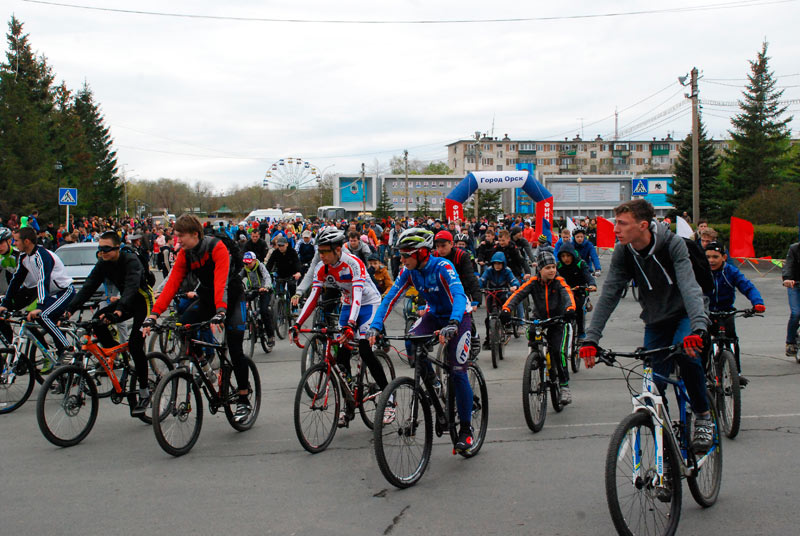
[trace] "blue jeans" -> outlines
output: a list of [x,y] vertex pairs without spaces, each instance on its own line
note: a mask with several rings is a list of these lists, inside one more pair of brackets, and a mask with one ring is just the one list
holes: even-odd
[[790,310],[790,315],[787,328],[786,344],[797,344],[797,337],[798,327],[800,324],[800,287],[796,287],[787,289],[788,293],[788,298]]
[[[667,378],[673,371],[676,362],[680,368],[680,372],[690,399],[690,404],[695,414],[702,414],[710,410],[706,394],[706,387],[705,376],[701,357],[692,358],[683,353],[678,353],[671,359],[668,354],[656,354],[651,359],[653,372]],[[688,316],[676,321],[645,325],[644,342],[645,348],[652,349],[682,343],[683,338],[691,334],[691,325]],[[656,384],[663,397],[665,393],[666,382],[656,380]]]

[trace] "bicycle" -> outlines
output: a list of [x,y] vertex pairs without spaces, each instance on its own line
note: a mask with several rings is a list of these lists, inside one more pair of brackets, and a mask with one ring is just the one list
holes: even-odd
[[[486,302],[488,321],[488,340],[491,352],[492,362],[493,368],[498,368],[499,361],[504,359],[503,350],[510,338],[510,333],[503,324],[499,316],[499,312],[504,300],[501,300],[499,296],[502,292],[506,294],[510,292],[511,288],[498,288],[494,289],[482,289],[482,293],[486,294]],[[512,321],[512,332],[518,332],[518,323]]]
[[[582,359],[578,355],[581,344],[578,331],[577,318],[569,323],[570,335],[570,345],[569,356],[570,366],[573,373],[579,373]],[[589,286],[576,286],[570,288],[574,292],[586,292],[583,308],[584,323],[586,319],[586,313],[591,311],[591,304],[589,294],[591,291]]]
[[523,371],[522,391],[523,411],[526,422],[529,428],[535,433],[541,430],[545,422],[547,411],[547,396],[549,391],[552,407],[557,412],[561,412],[565,407],[560,403],[561,389],[557,372],[551,358],[544,335],[548,327],[556,325],[563,325],[567,322],[561,317],[552,317],[545,320],[535,320],[516,319],[532,327],[533,335],[530,339],[531,350],[526,360]]
[[[196,332],[211,326],[211,320],[195,324],[176,324],[176,329],[182,340],[181,355],[176,360],[181,364],[163,377],[156,387],[152,405],[153,409],[152,423],[157,442],[164,451],[175,457],[181,456],[189,452],[198,440],[203,423],[203,395],[207,399],[210,413],[215,414],[222,407],[229,423],[237,431],[248,431],[255,422],[259,413],[261,398],[261,382],[256,366],[252,360],[243,355],[250,377],[248,395],[251,411],[248,418],[238,423],[234,418],[234,408],[239,398],[239,389],[233,371],[233,365],[227,354],[227,346],[223,343],[211,343],[195,338]],[[197,356],[192,347],[213,348],[220,361],[220,368],[210,379],[202,369],[209,366],[201,350]],[[157,331],[162,326],[155,326]]]
[[740,383],[738,368],[736,364],[735,354],[739,351],[737,338],[726,333],[723,320],[733,317],[742,316],[746,318],[758,315],[751,309],[713,312],[708,313],[712,321],[711,338],[711,358],[705,360],[705,370],[709,392],[715,396],[723,432],[728,438],[733,439],[738,435],[741,419],[741,391],[743,387]]
[[[113,387],[109,397],[114,404],[120,404],[126,399],[131,409],[140,401],[137,375],[128,353],[128,342],[109,348],[100,347],[92,331],[104,321],[92,320],[87,322],[72,322],[74,326],[83,332],[81,350],[73,356],[72,363],[61,365],[50,374],[38,393],[36,415],[40,430],[47,440],[60,447],[69,447],[80,443],[91,431],[97,418],[99,397],[95,367],[99,365]],[[160,352],[147,353],[148,367],[148,388],[154,389],[160,378],[173,368],[172,362]],[[144,414],[137,417],[146,424],[150,424],[150,415]],[[121,368],[121,376],[116,375]]]
[[291,325],[293,316],[290,304],[290,298],[287,284],[296,281],[292,278],[280,278],[273,274],[275,293],[273,311],[273,315],[276,335],[281,339],[286,339],[289,327]]
[[[710,410],[714,426],[714,437],[712,446],[707,453],[695,453],[691,443],[694,417],[687,405],[689,400],[685,385],[680,376],[675,380],[654,373],[650,363],[650,356],[660,352],[674,353],[681,350],[677,344],[668,347],[624,353],[602,350],[598,352],[598,359],[611,367],[619,357],[633,358],[644,362],[642,373],[637,373],[635,367],[618,366],[622,371],[633,402],[633,412],[622,420],[612,435],[607,454],[605,469],[605,486],[608,505],[612,520],[619,534],[675,534],[680,517],[682,494],[680,479],[685,477],[694,500],[702,507],[710,507],[715,503],[720,490],[722,471],[722,446],[714,397],[709,397]],[[678,403],[679,420],[671,420],[667,407],[655,383],[657,379],[673,385]],[[642,390],[638,394],[630,383],[633,373],[642,377]]]
[[412,296],[406,296],[403,309],[404,325],[407,334],[420,317],[426,306],[425,302],[421,295],[417,294]]
[[[417,483],[424,473],[430,461],[434,431],[438,437],[449,432],[453,446],[457,441],[459,423],[450,365],[448,361],[446,347],[441,353],[441,359],[431,358],[429,354],[438,339],[438,332],[431,335],[385,337],[387,340],[416,341],[413,363],[414,377],[397,377],[388,385],[379,398],[376,411],[381,416],[390,404],[395,410],[395,417],[388,425],[379,419],[373,430],[373,442],[376,459],[382,474],[391,484],[399,488],[407,488]],[[467,364],[467,374],[473,393],[472,423],[474,430],[473,443],[470,449],[458,453],[467,458],[477,455],[484,443],[487,430],[489,410],[487,386],[481,368],[471,358]],[[435,375],[429,373],[430,365],[441,367],[447,377],[439,390],[434,383]],[[435,411],[432,416],[431,405]]]
[[265,353],[270,353],[271,349],[268,347],[267,342],[266,332],[263,326],[264,319],[261,318],[261,312],[259,302],[263,293],[258,289],[245,290],[245,296],[247,307],[246,327],[244,339],[244,344],[245,354],[248,358],[252,359],[255,347],[257,341],[259,341],[262,348]]
[[[312,328],[317,329],[325,328],[336,329],[339,321],[341,300],[338,297],[330,300],[320,300],[317,304],[312,321]],[[302,353],[300,362],[301,368],[301,375],[314,365],[324,361],[325,355],[326,342],[327,338],[321,334],[313,334],[304,347]],[[325,312],[332,308],[334,312]]]
[[[320,327],[322,328],[300,329],[298,333],[308,333],[325,338],[324,360],[313,365],[305,371],[297,388],[294,403],[294,423],[297,436],[304,449],[313,454],[321,452],[329,446],[338,427],[349,427],[349,422],[355,418],[355,411],[358,411],[364,423],[369,429],[373,429],[376,421],[381,422],[383,413],[378,411],[376,402],[381,392],[359,355],[357,341],[353,341],[351,360],[355,358],[358,362],[355,378],[348,378],[345,371],[339,365],[336,358],[339,345],[334,336],[342,332],[340,328]],[[387,372],[387,377],[395,379],[394,367],[388,355],[381,350],[375,350],[374,355]],[[298,338],[293,341],[300,348],[304,348]],[[340,424],[340,414],[343,410],[343,418]],[[344,400],[344,409],[342,409],[342,396]]]

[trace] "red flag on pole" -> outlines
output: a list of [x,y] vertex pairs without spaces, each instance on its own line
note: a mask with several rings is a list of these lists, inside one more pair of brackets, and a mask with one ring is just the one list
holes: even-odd
[[614,224],[602,217],[597,217],[597,230],[596,247],[614,248],[615,243]]
[[753,224],[746,220],[734,217],[731,217],[730,230],[730,242],[729,255],[732,257],[741,257],[754,258],[755,254],[753,245],[754,229]]

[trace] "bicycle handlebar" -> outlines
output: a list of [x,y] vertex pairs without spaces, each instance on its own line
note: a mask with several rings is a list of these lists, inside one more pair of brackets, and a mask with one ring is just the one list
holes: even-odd
[[679,349],[681,346],[677,344],[653,349],[640,348],[632,352],[617,352],[610,350],[598,349],[597,358],[599,360],[610,366],[615,362],[618,357],[631,358],[640,360],[644,360],[650,356],[658,353],[665,352],[672,353]]
[[555,316],[550,318],[542,320],[538,319],[528,320],[524,318],[512,317],[512,320],[521,322],[525,324],[537,326],[542,327],[546,327],[553,324],[564,324],[568,322],[563,316]]
[[746,318],[756,316],[763,317],[763,314],[756,313],[751,307],[750,309],[744,309],[725,311],[713,311],[709,312],[709,315],[712,319],[717,318],[721,319],[736,316],[741,316]]

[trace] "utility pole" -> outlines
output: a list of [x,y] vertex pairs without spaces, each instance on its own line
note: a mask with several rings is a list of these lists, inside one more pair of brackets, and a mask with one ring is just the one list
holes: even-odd
[[[476,152],[475,172],[480,170],[481,151],[480,144],[480,131],[476,131],[475,133],[476,145],[475,143]],[[474,216],[477,222],[479,219],[479,190],[476,190],[474,197]]]
[[362,193],[362,217],[366,218],[366,193],[365,170],[365,165],[363,162],[361,165],[361,171]]
[[698,101],[698,71],[695,66],[691,72],[691,87],[692,113],[692,188],[693,192],[692,213],[692,220],[696,225],[700,218],[700,201],[699,203],[700,189],[699,154],[699,124]]
[[404,156],[405,178],[405,219],[408,220],[409,216],[409,194],[408,171],[408,151],[404,149]]
[[614,141],[618,141],[618,109],[615,108],[615,126]]

